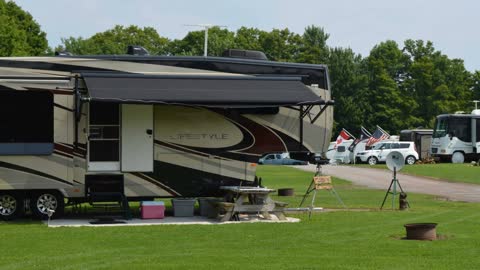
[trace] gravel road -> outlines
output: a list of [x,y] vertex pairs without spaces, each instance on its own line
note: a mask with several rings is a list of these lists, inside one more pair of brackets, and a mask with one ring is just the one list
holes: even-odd
[[[408,175],[397,173],[397,178],[405,192],[410,192],[428,194],[444,197],[450,200],[469,202],[480,202],[480,185],[461,183],[457,183],[434,180],[428,178]],[[339,165],[323,165],[322,170],[323,174],[333,176],[353,182],[355,184],[375,189],[382,189],[386,191],[390,184],[393,175],[391,171],[378,169],[363,168]],[[292,166],[298,169],[315,172],[317,166],[313,165],[305,166]]]

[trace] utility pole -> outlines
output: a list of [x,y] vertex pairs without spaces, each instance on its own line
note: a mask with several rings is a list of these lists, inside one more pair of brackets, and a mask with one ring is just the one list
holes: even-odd
[[227,27],[222,25],[203,24],[185,24],[185,26],[193,26],[200,27],[204,28],[204,34],[205,32],[204,39],[204,57],[207,57],[208,53],[208,32],[210,28],[215,27]]

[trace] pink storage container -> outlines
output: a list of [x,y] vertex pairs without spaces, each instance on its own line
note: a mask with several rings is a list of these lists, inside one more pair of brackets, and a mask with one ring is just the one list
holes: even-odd
[[141,203],[141,215],[142,219],[162,219],[164,218],[165,206],[163,201],[145,201]]

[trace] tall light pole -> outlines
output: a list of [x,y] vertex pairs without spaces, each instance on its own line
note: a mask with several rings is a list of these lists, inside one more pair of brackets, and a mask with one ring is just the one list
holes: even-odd
[[203,24],[187,24],[184,26],[192,26],[203,27],[204,29],[204,34],[205,32],[204,39],[204,57],[207,57],[208,53],[208,32],[210,28],[215,27],[227,27],[222,25]]

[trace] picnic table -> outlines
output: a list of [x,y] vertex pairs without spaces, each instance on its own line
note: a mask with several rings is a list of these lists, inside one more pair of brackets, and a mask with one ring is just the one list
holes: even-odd
[[270,198],[269,194],[277,190],[261,187],[239,186],[222,186],[219,188],[227,192],[226,198],[233,198],[233,203],[226,203],[225,215],[222,217],[221,221],[227,221],[238,216],[239,213],[256,214],[261,214],[266,219],[271,219],[270,213],[274,214],[281,220],[285,220],[286,218],[283,213],[283,209],[286,205],[285,203],[277,202]]

